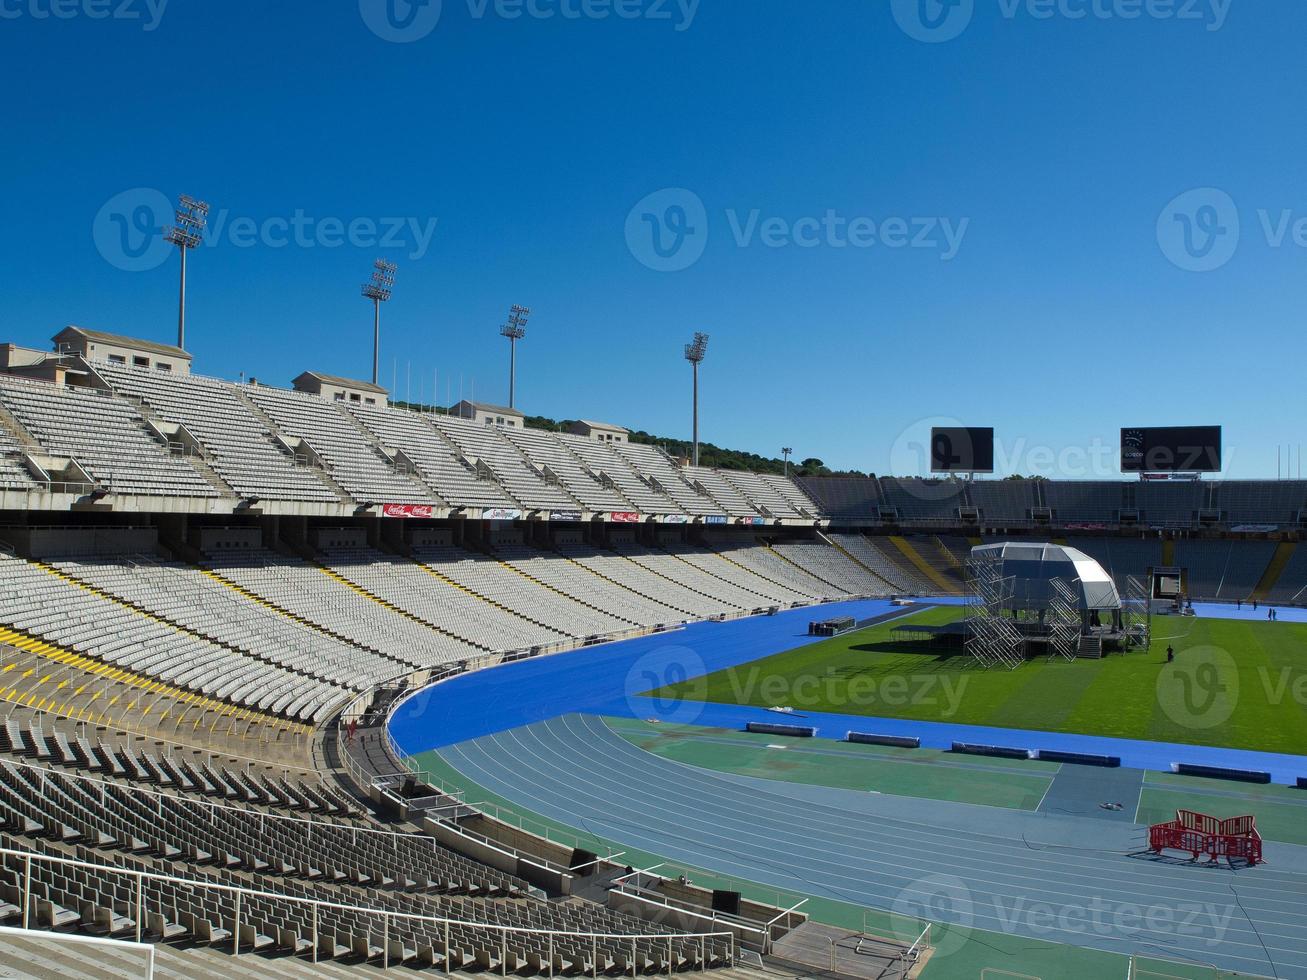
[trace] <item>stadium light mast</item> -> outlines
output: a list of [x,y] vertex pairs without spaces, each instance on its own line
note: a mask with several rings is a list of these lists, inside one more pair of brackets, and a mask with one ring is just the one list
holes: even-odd
[[793,451],[791,447],[783,447],[781,451],[783,456],[784,464],[783,468],[784,476],[788,477],[790,457]]
[[705,359],[709,335],[702,332],[695,332],[693,341],[684,347],[684,358],[691,363],[693,371],[693,450],[692,461],[696,468],[699,464],[698,392],[698,380],[699,366]]
[[375,261],[371,281],[362,285],[362,295],[374,302],[374,343],[372,373],[372,384],[378,384],[380,318],[380,305],[390,299],[392,295],[397,265],[380,258]]
[[185,321],[187,253],[200,244],[210,208],[208,204],[183,194],[179,198],[175,211],[176,224],[165,233],[165,239],[179,248],[180,256],[180,272],[178,334],[177,347],[185,349]]
[[525,336],[525,328],[527,320],[530,315],[530,309],[519,305],[511,306],[509,321],[500,330],[500,335],[508,339],[510,344],[510,377],[508,407],[514,409],[515,387],[515,348],[516,342]]

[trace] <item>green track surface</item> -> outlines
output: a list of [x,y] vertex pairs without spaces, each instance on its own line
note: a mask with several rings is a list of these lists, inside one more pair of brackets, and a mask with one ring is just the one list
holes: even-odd
[[[624,851],[621,860],[635,867],[661,866],[661,874],[685,874],[700,885],[740,891],[748,899],[791,906],[806,898],[803,909],[815,921],[912,942],[924,924],[885,911],[866,909],[849,903],[788,892],[666,860],[660,856],[622,846],[536,814],[482,788],[447,763],[435,750],[411,757],[408,761],[415,770],[427,774],[447,789],[462,789],[468,802],[486,802],[496,805],[500,818],[560,842],[583,845],[605,854],[608,848]],[[1049,980],[1089,980],[1093,978],[1125,978],[1129,964],[1126,956],[975,929],[945,926],[932,926],[931,943],[945,953],[931,958],[920,976],[926,980],[975,980],[983,970],[1005,970]],[[1002,974],[988,974],[992,980],[1000,980]],[[610,724],[621,719],[606,719]]]
[[609,718],[607,724],[633,744],[660,757],[701,768],[787,782],[811,784],[869,792],[1031,810],[1036,810],[1059,765],[1035,761],[999,760],[999,765],[931,750],[910,749],[831,742],[784,739],[723,729],[655,724],[628,719]]
[[1145,783],[1136,822],[1149,824],[1172,820],[1177,809],[1188,809],[1221,818],[1250,814],[1255,816],[1258,830],[1264,839],[1307,845],[1307,793],[1294,787],[1279,785],[1249,785],[1220,780],[1150,772],[1145,775]]
[[[963,651],[932,649],[927,641],[894,642],[890,623],[805,646],[651,692],[652,696],[769,707],[781,704],[804,710],[1217,746],[1301,755],[1307,743],[1307,624],[1246,622],[1214,619],[1155,617],[1153,650],[1092,660],[1034,659],[1015,670],[979,669]],[[939,625],[962,615],[957,607],[932,607],[911,616],[912,624]],[[1166,664],[1166,645],[1175,647],[1176,662]]]

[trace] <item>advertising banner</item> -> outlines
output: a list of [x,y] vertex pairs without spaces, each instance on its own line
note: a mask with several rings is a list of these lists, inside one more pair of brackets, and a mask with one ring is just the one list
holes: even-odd
[[522,516],[522,511],[517,509],[503,508],[491,508],[482,511],[482,518],[488,520],[519,520]]
[[723,515],[707,515],[704,520],[706,524],[725,524],[728,522],[728,518]]
[[549,521],[579,522],[582,518],[582,513],[579,511],[550,511]]
[[389,518],[400,518],[404,519],[415,518],[433,518],[435,514],[435,508],[429,505],[407,504],[383,504],[382,509],[382,516]]
[[635,512],[612,512],[609,516],[611,522],[622,523],[639,523],[641,519],[640,514]]
[[659,518],[659,522],[665,524],[688,524],[690,519],[687,515],[663,515]]

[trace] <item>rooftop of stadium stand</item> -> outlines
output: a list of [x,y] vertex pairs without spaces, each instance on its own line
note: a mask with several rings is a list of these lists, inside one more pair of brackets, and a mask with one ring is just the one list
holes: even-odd
[[389,395],[389,390],[379,385],[366,381],[342,377],[314,371],[305,371],[294,379],[293,383],[297,389],[301,387],[302,379],[308,379],[332,385],[366,390]]
[[135,348],[192,360],[192,355],[180,347],[159,342],[71,325],[52,338],[57,345],[65,341],[70,337],[78,337],[112,346]]

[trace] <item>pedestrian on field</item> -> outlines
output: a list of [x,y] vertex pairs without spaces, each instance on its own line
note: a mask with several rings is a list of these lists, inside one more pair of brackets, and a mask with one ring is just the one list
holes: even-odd
[[1174,651],[1172,647],[1168,644],[1167,651],[1167,662],[1170,663],[1174,661]]
[[1241,599],[1237,599],[1237,609],[1241,610],[1242,606],[1242,601]]
[[357,726],[357,719],[351,719],[347,728],[348,736],[348,742],[352,742],[355,737]]

